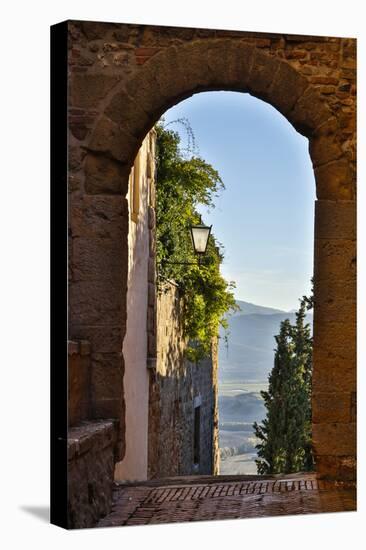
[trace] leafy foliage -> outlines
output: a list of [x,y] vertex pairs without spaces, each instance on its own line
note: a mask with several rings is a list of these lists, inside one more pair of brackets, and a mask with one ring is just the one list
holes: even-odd
[[308,298],[304,296],[300,302],[300,306],[296,316],[296,322],[293,326],[287,318],[281,323],[279,335],[275,336],[277,347],[275,351],[274,366],[270,374],[268,391],[261,392],[267,411],[266,417],[259,426],[257,422],[253,425],[256,437],[261,441],[257,446],[259,459],[256,461],[258,473],[262,474],[291,473],[302,471],[311,471],[313,467],[313,460],[311,448],[311,388],[312,366],[312,338],[309,324],[305,323],[307,310],[313,308],[313,298]]
[[187,351],[189,359],[196,361],[202,358],[210,352],[213,337],[217,336],[220,324],[227,328],[227,322],[223,315],[231,309],[237,309],[232,291],[234,283],[226,281],[220,273],[220,264],[223,258],[223,249],[211,232],[206,253],[199,266],[193,250],[190,235],[190,226],[201,222],[197,209],[198,204],[214,207],[214,199],[224,187],[223,183],[218,173],[213,167],[198,156],[184,157],[180,149],[180,138],[178,133],[166,129],[161,122],[156,128],[157,134],[157,199],[156,203],[158,284],[162,287],[162,282],[167,279],[173,280],[180,286],[184,300],[184,321],[185,333],[191,343]]

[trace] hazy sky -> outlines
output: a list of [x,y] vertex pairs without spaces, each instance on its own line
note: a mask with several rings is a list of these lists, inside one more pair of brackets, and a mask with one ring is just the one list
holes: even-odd
[[[166,123],[185,116],[191,124],[199,150],[199,154],[219,171],[226,188],[216,200],[216,208],[208,212],[202,210],[204,223],[213,225],[213,232],[225,248],[225,259],[221,269],[225,278],[236,281],[236,298],[257,304],[288,310],[298,307],[298,298],[309,292],[313,266],[313,229],[315,186],[313,171],[308,151],[308,140],[299,134],[281,114],[268,104],[247,94],[227,92],[208,92],[195,95],[172,108],[164,116]],[[179,132],[184,142],[187,133],[180,124],[172,124],[168,127]]]

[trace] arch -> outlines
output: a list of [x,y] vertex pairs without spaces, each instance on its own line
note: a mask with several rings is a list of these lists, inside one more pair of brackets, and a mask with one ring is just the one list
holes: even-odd
[[[264,50],[239,38],[204,38],[185,43],[178,43],[172,38],[168,46],[156,53],[129,77],[125,75],[99,106],[102,110],[95,123],[91,138],[80,147],[87,152],[85,163],[85,193],[75,201],[71,218],[74,234],[88,240],[88,255],[80,253],[81,242],[73,251],[74,272],[77,276],[70,286],[70,316],[71,336],[93,339],[93,354],[99,362],[93,382],[93,416],[118,418],[120,426],[117,459],[122,459],[124,452],[123,358],[121,351],[126,329],[126,304],[128,256],[127,245],[126,201],[122,197],[127,191],[130,168],[146,134],[165,111],[178,102],[198,92],[220,90],[246,92],[268,102],[285,116],[295,129],[307,137],[316,180],[315,241],[314,267],[315,287],[314,338],[314,361],[313,436],[318,472],[331,477],[349,479],[355,475],[355,303],[355,168],[347,134],[342,129],[333,95],[322,95],[295,63],[291,64],[269,48]],[[100,235],[109,237],[107,242],[98,240]]]
[[317,198],[327,200],[354,200],[354,179],[346,153],[342,149],[341,132],[336,118],[329,105],[308,79],[287,62],[279,57],[266,53],[252,45],[229,39],[207,39],[176,46],[171,46],[153,56],[134,77],[126,81],[112,96],[97,123],[88,145],[89,150],[104,154],[122,164],[124,168],[122,176],[126,182],[130,168],[144,137],[161,115],[173,105],[198,92],[220,90],[246,92],[269,103],[283,114],[297,131],[309,138],[309,150],[315,173]]

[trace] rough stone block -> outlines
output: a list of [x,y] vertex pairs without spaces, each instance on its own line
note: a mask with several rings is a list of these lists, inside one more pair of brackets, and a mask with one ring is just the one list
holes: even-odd
[[112,120],[106,116],[102,116],[97,125],[92,135],[88,144],[88,149],[101,153],[105,153],[116,160],[126,164],[131,167],[142,142],[126,130],[127,123],[122,125]]
[[122,397],[123,391],[122,385],[123,381],[123,360],[121,354],[113,353],[93,353],[91,360],[91,377],[92,397],[94,403],[104,399],[117,399]]
[[116,241],[125,241],[127,244],[128,226],[128,203],[126,199],[122,197],[102,195],[104,196],[84,196],[79,199],[71,199],[70,204],[70,215],[69,217],[72,237],[112,239]]
[[316,459],[316,471],[318,476],[322,479],[329,479],[343,481],[354,481],[356,478],[356,460],[354,456],[344,456],[340,457],[336,456],[318,456]]
[[119,163],[102,155],[96,155],[88,154],[85,163],[85,189],[88,194],[111,194],[126,195],[128,188],[128,180],[130,169],[124,164]]
[[319,126],[331,118],[332,114],[327,104],[313,88],[309,87],[303,94],[296,103],[289,116],[290,121],[299,132],[309,137],[314,133]]
[[68,355],[75,355],[79,354],[79,342],[70,340],[68,342]]
[[[113,475],[114,471],[114,453],[117,435],[115,426],[110,422],[89,422],[69,430],[68,441],[68,528],[82,528],[93,527],[98,520],[110,511],[112,503]],[[80,449],[84,449],[82,455]]]
[[100,353],[121,352],[122,346],[123,336],[125,332],[125,328],[122,324],[115,326],[110,326],[106,327],[100,326],[80,325],[78,324],[74,326],[72,325],[68,328],[73,338],[86,338],[90,341],[91,352]]
[[119,284],[112,284],[111,281],[88,281],[76,282],[71,285],[69,290],[70,324],[90,325],[115,326],[120,322],[125,311],[126,289],[126,284],[122,279]]
[[331,136],[318,135],[310,138],[309,145],[309,151],[312,161],[314,167],[320,166],[329,162],[337,160],[341,158],[343,154],[341,144],[337,136],[333,135]]
[[354,423],[332,423],[328,424],[313,424],[312,432],[313,442],[313,447],[316,455],[339,456],[356,456],[356,427]]
[[356,288],[355,279],[339,281],[329,273],[329,277],[323,276],[318,280],[315,280],[314,293],[316,308],[314,314],[314,324],[317,324],[317,319],[328,315],[329,319],[327,321],[331,322],[334,321],[340,323],[347,317],[352,318],[356,307]]
[[112,76],[100,73],[96,74],[72,73],[70,81],[70,105],[74,107],[79,107],[85,109],[89,109],[97,107],[100,101],[107,96],[107,95],[118,82],[120,78],[119,76]]
[[[98,22],[85,21],[81,21],[79,24],[82,31],[88,40],[92,40],[101,39],[106,36],[107,32],[111,29],[112,25],[110,23]],[[113,25],[114,28],[117,25]]]
[[356,239],[356,203],[353,201],[340,201],[318,200],[315,203],[315,239],[345,239],[352,240]]
[[149,249],[149,257],[152,258],[150,257],[154,258],[156,255],[156,241],[155,232],[154,230],[150,230]]
[[286,116],[290,113],[296,102],[303,93],[308,85],[307,79],[303,76],[289,64],[285,62],[281,62],[276,73],[269,90],[269,99],[271,104],[283,114]]
[[[158,54],[144,66],[142,75],[146,70],[146,78],[147,90],[143,84],[139,86],[144,86],[141,92],[137,94],[139,100],[144,110],[150,108],[150,114],[154,120],[159,119],[165,111],[177,103],[193,94],[189,79],[186,74],[187,70],[183,50],[179,61],[177,55],[177,51],[175,47],[171,47],[163,52]],[[149,87],[152,91],[152,97],[149,99]]]
[[86,154],[86,153],[81,147],[77,146],[69,146],[68,151],[68,162],[69,170],[72,171],[77,171],[81,169],[82,167],[83,160]]
[[88,418],[90,411],[90,356],[82,356],[79,354],[75,354],[68,357],[68,417],[69,425],[72,426]]
[[127,261],[128,255],[126,242],[109,239],[89,238],[73,238],[72,263],[73,281],[99,281],[103,280],[107,281],[111,280],[116,282],[123,277],[127,277],[128,268]]
[[158,109],[162,107],[162,103],[165,103],[165,93],[163,97],[158,83],[157,66],[156,67],[157,60],[154,59],[153,63],[148,63],[126,83],[126,89],[127,93],[146,113],[155,113]]
[[157,353],[157,344],[156,337],[155,333],[151,331],[152,332],[148,332],[148,356],[152,357],[156,357]]
[[149,283],[153,283],[155,286],[156,278],[156,270],[155,261],[153,257],[150,257],[148,261],[148,281]]
[[249,92],[261,99],[271,102],[271,97],[270,90],[280,66],[280,61],[259,50],[255,50],[251,71],[249,77],[248,84]]
[[[124,419],[121,417],[123,411],[122,408],[121,398],[117,399],[112,397],[113,398],[100,399],[92,403],[92,412],[93,418],[110,418],[118,420],[120,422]],[[121,437],[121,429],[118,436]]]
[[155,284],[152,283],[148,283],[148,305],[151,307],[155,306],[156,296],[156,288]]
[[155,308],[153,308],[149,307],[147,311],[147,330],[152,333],[155,333],[156,325],[156,313]]
[[209,43],[208,50],[204,58],[211,72],[210,81],[212,86],[217,88],[230,89],[241,91],[247,91],[248,82],[254,54],[255,48],[239,41],[227,40],[221,40],[219,41],[212,41]]
[[356,242],[352,240],[340,239],[320,239],[315,239],[314,252],[315,262],[314,277],[318,284],[324,278],[328,283],[329,279],[339,281],[355,281],[356,277]]
[[145,136],[152,124],[149,116],[142,107],[135,100],[135,98],[130,97],[125,91],[121,91],[113,96],[105,111],[107,117],[125,130],[125,132],[133,136],[138,136],[145,137]]
[[346,423],[351,422],[351,393],[336,393],[332,391],[331,392],[321,393],[313,390],[312,401],[312,420],[314,424],[323,423]]
[[351,422],[356,422],[357,414],[357,392],[355,391],[354,390],[351,394]]
[[327,351],[321,347],[316,346],[314,349],[314,363],[312,383],[314,392],[329,392],[330,389],[335,392],[351,392],[356,390],[356,354],[354,349],[346,348],[336,349],[332,348]]
[[355,198],[355,188],[351,168],[348,160],[343,158],[317,167],[314,170],[315,175],[318,199],[348,201],[353,201]]
[[91,348],[90,347],[90,342],[87,340],[81,340],[79,344],[80,354],[81,356],[90,355]]
[[155,209],[149,206],[148,209],[148,225],[149,229],[154,229],[156,226],[156,218]]
[[[344,348],[348,348],[348,355],[352,352],[356,354],[356,312],[355,308],[351,309],[344,308],[344,312],[340,314],[338,309],[335,307],[316,316],[314,323],[314,346],[319,346],[325,350],[330,351],[332,339],[336,338],[333,348],[335,352],[339,352]],[[337,313],[338,317],[335,321],[331,320]]]
[[251,45],[243,43],[239,43],[235,42],[235,51],[232,57],[232,64],[230,65],[231,75],[231,79],[234,84],[236,78],[237,84],[234,89],[237,89],[244,92],[248,91],[248,86],[250,79],[250,75],[254,57],[256,49]]
[[[167,63],[162,66],[163,70],[159,75],[159,86],[163,93],[165,86],[171,98],[180,96],[180,89],[184,92],[185,98],[196,91],[209,89],[213,85],[212,76],[209,65],[209,53],[211,49],[215,47],[215,41],[196,41],[186,44],[182,47],[170,48]],[[174,66],[177,66],[177,79],[169,79],[175,81],[168,84],[169,75],[174,74]]]
[[348,320],[335,322],[324,319],[319,319],[314,321],[314,348],[316,347],[328,353],[333,352],[337,355],[348,355],[349,358],[356,354],[356,322],[352,323]]

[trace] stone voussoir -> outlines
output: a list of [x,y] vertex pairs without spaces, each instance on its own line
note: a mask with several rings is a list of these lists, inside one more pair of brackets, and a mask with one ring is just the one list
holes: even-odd
[[308,86],[308,80],[292,67],[289,63],[282,61],[279,65],[278,70],[268,92],[270,98],[271,104],[279,110],[282,114],[286,116],[290,113],[296,102],[304,92]]
[[87,194],[111,194],[126,195],[128,187],[128,179],[130,168],[124,164],[115,161],[103,155],[97,155],[90,153],[86,156],[85,165],[85,189]]
[[98,73],[94,74],[76,73],[71,80],[70,99],[70,103],[72,107],[79,107],[83,109],[89,109],[98,107],[99,102],[104,99],[107,95],[120,80],[120,76],[112,76]]
[[88,149],[92,151],[105,154],[120,162],[132,165],[134,159],[137,153],[140,144],[137,138],[126,131],[123,127],[104,115],[99,120],[95,129],[92,137],[88,145]]
[[128,204],[126,198],[113,195],[84,195],[82,198],[72,201],[70,207],[70,227],[72,237],[99,238],[105,238],[121,240],[128,231]]
[[309,85],[297,101],[294,106],[288,117],[290,121],[297,130],[308,137],[315,133],[317,128],[323,124],[331,118],[332,113],[325,100],[322,100],[319,93],[313,87]]
[[317,188],[317,196],[319,199],[342,200],[347,200],[351,201],[355,199],[355,185],[353,180],[353,176],[349,161],[345,158],[338,159],[319,166],[314,169]]

